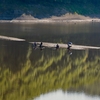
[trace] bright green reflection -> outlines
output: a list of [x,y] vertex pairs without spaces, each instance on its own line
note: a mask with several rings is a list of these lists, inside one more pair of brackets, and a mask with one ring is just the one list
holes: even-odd
[[100,89],[98,88],[100,84],[100,72],[99,74],[100,66],[100,51],[73,51],[73,55],[71,56],[70,57],[65,49],[61,49],[57,51],[49,49],[46,49],[42,51],[38,50],[33,51],[31,45],[25,43],[21,43],[15,42],[14,43],[10,42],[12,43],[1,43],[2,48],[0,48],[0,100],[27,100],[31,98],[34,98],[38,96],[43,93],[47,93],[54,90],[63,89],[61,90],[83,91],[92,95],[93,94],[100,95]]

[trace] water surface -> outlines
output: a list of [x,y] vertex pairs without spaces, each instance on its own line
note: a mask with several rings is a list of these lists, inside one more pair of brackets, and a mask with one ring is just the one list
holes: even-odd
[[[100,46],[100,24],[98,23],[80,24],[75,23],[73,24],[25,24],[5,23],[1,23],[0,26],[0,35],[11,36],[13,37],[25,39],[27,41],[12,41],[0,40],[0,100],[27,100],[34,99],[44,94],[44,95],[51,92],[56,91],[60,89],[61,91],[65,92],[64,95],[61,92],[60,93],[62,96],[62,100],[65,94],[67,96],[66,92],[69,92],[68,96],[72,96],[75,92],[79,97],[81,92],[85,94],[84,95],[90,96],[90,98],[94,97],[92,100],[99,100],[95,98],[97,95],[99,99],[100,93],[100,88],[99,90],[100,82],[100,50],[78,50],[72,51],[73,55],[69,55],[66,49],[54,50],[50,48],[51,49],[47,49],[40,51],[39,49],[35,50],[33,50],[32,46],[33,45],[28,42],[37,41],[51,42],[60,43],[67,43],[71,41],[75,44],[87,45],[94,46]],[[54,94],[51,94],[51,98],[52,96]],[[85,99],[83,97],[83,100],[87,100]]]

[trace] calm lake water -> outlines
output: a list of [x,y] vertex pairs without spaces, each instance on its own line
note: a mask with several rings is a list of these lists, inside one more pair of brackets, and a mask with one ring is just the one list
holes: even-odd
[[0,40],[0,100],[81,100],[100,100],[100,50],[72,50],[73,54],[69,55],[66,49],[52,50],[54,49],[48,48],[50,49],[47,48],[41,51],[39,49],[35,50],[33,50],[32,46],[33,45],[28,42],[37,41],[49,42],[60,43],[67,43],[70,41],[74,43],[75,44],[85,45],[96,46],[100,46],[100,23],[78,24],[77,23],[71,24],[37,24],[25,24],[5,23],[0,23],[0,35],[15,37],[25,39],[27,40],[24,42],[12,41]]

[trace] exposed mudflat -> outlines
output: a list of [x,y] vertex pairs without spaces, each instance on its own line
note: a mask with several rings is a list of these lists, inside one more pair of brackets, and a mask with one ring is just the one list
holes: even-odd
[[[43,43],[42,46],[49,48],[55,48],[57,44],[59,45],[59,48],[63,48],[67,49],[68,47],[68,45],[67,44],[59,43],[54,43],[46,42],[42,42]],[[71,50],[72,49],[76,50],[80,50],[93,49],[100,49],[100,47],[90,46],[78,45],[72,44]],[[0,34],[0,39],[12,41],[27,41],[25,39],[15,38],[15,37],[1,36]],[[37,45],[38,46],[39,46],[41,42],[35,42]],[[34,42],[28,42],[31,44],[34,44]]]
[[5,40],[16,41],[25,41],[25,39],[16,38],[14,37],[2,36],[0,34],[0,38],[1,40]]
[[[59,45],[59,48],[63,48],[67,49],[68,47],[68,45],[67,44],[59,43],[52,43],[46,42],[42,42],[42,46],[44,47],[51,48],[56,48],[56,45]],[[72,49],[77,50],[81,50],[94,49],[100,49],[100,47],[90,46],[80,45],[72,44],[71,50]],[[40,45],[41,42],[35,42],[37,44],[37,46]],[[34,42],[28,42],[33,44]]]

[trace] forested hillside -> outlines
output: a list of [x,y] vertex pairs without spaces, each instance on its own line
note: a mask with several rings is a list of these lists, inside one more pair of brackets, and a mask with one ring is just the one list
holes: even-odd
[[23,14],[23,13],[30,14],[33,16],[37,18],[41,18],[53,16],[53,15],[56,16],[60,16],[66,13],[77,13],[83,15],[94,17],[99,17],[100,13],[100,0],[0,0],[0,19],[12,19],[17,17]]

